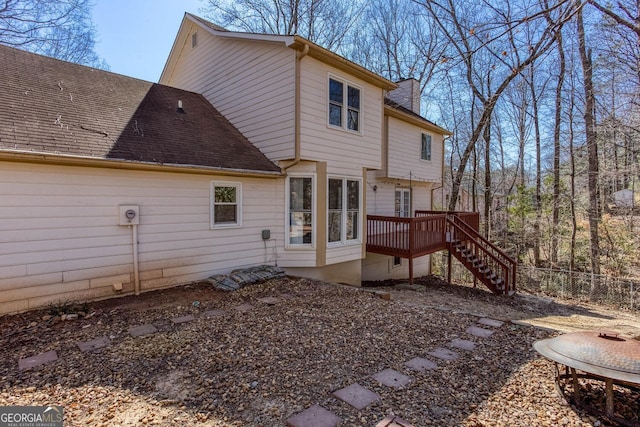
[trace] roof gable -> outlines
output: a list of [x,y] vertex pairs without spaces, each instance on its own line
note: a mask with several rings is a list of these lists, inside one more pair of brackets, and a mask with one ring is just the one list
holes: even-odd
[[[46,57],[0,45],[0,74],[4,75],[0,82],[0,152],[25,152],[98,159],[195,167],[275,173],[281,170],[270,161],[213,107],[202,95]],[[183,112],[178,110],[178,100],[182,102]]]
[[280,43],[287,47],[299,52],[304,56],[309,56],[343,71],[383,89],[388,90],[394,89],[398,86],[389,80],[339,55],[297,35],[261,34],[244,32],[230,31],[198,16],[186,12],[170,53],[161,76],[160,81],[170,78],[181,51],[187,42],[189,23],[193,23],[216,36],[260,42]]

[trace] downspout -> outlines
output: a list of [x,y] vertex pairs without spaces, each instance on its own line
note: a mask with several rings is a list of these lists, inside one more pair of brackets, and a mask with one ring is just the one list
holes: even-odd
[[[433,208],[433,199],[434,191],[441,189],[444,189],[445,167],[444,168],[445,163],[444,159],[445,155],[445,150],[444,143],[446,138],[447,137],[443,136],[443,142],[441,162],[441,184],[437,187],[431,189],[431,210],[435,210]],[[442,201],[444,208],[444,193],[442,193],[441,201]]]
[[301,60],[309,53],[309,44],[305,43],[302,51],[296,51],[295,74],[295,109],[294,116],[295,124],[294,122],[295,131],[294,140],[295,146],[294,151],[295,149],[294,159],[286,165],[281,168],[283,173],[292,167],[300,163],[301,159],[300,127],[301,119],[300,109],[301,103],[300,94],[301,90],[300,73],[300,66]]
[[137,225],[133,223],[132,228],[132,232],[133,254],[134,278],[134,291],[135,295],[139,295],[140,293],[139,264],[138,251],[138,240]]

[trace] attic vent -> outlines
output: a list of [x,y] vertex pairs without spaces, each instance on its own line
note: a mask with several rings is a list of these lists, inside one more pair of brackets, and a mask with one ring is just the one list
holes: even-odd
[[195,48],[197,44],[197,32],[194,32],[191,37],[192,48]]

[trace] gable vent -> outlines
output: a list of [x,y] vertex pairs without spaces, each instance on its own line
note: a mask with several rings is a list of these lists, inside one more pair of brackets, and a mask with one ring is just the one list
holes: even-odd
[[197,32],[194,32],[191,37],[191,40],[192,48],[195,48],[197,44]]

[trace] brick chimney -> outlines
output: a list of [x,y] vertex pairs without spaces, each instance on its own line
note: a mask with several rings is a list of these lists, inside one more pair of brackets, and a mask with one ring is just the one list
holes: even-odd
[[395,82],[400,86],[397,88],[387,93],[387,98],[408,109],[417,114],[420,114],[420,85],[419,81],[413,78],[405,79]]

